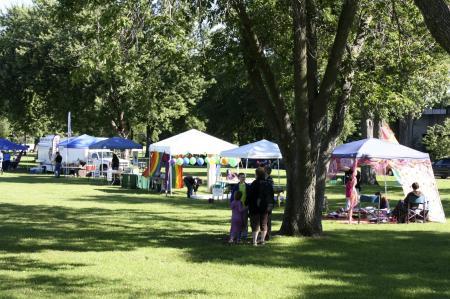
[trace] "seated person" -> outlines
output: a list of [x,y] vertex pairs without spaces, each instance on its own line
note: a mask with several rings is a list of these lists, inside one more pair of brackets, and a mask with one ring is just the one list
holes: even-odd
[[198,189],[198,187],[202,184],[202,180],[200,178],[196,177],[195,178],[191,176],[185,176],[183,180],[187,188],[187,198],[189,198],[192,196],[193,192],[196,193]]
[[413,191],[409,192],[405,198],[404,201],[406,205],[411,201],[415,200],[420,197],[424,195],[423,194],[419,189],[419,184],[416,182],[415,181],[412,185],[412,187]]
[[419,184],[415,181],[412,185],[412,187],[413,191],[409,192],[405,198],[404,200],[400,200],[397,204],[392,213],[392,215],[396,218],[398,223],[405,223],[408,212],[408,203],[411,201],[423,196],[422,192],[418,190],[419,188]]
[[18,164],[19,165],[21,158],[24,153],[24,151],[22,151],[15,157],[14,161],[11,162],[10,167],[10,168],[14,170],[17,169]]
[[380,209],[388,209],[390,208],[389,203],[389,202],[386,196],[382,195],[380,192],[376,192],[375,195],[377,195],[380,199],[380,206],[379,204]]

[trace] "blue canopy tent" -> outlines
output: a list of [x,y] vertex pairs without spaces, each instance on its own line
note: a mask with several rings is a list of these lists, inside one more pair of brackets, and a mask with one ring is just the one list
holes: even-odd
[[0,150],[4,150],[23,151],[27,150],[28,148],[29,147],[25,146],[11,142],[11,141],[1,138],[0,139]]
[[58,145],[59,147],[72,148],[89,148],[89,146],[104,139],[105,138],[99,138],[84,134],[82,135],[77,137],[71,138],[59,143]]
[[111,138],[105,139],[103,140],[90,145],[89,148],[92,149],[116,149],[120,150],[133,149],[143,149],[142,145],[136,143],[128,139],[123,138],[119,137],[113,137]]
[[114,137],[107,139],[94,143],[89,146],[90,149],[117,149],[121,150],[130,149],[143,149],[142,145],[136,143],[128,139],[123,138],[119,137]]

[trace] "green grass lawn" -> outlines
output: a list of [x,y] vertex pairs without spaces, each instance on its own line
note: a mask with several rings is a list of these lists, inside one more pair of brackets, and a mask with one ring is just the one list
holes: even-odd
[[[223,243],[228,231],[230,213],[225,202],[210,204],[204,201],[187,200],[183,196],[185,191],[178,191],[171,197],[95,184],[87,179],[65,178],[56,179],[49,175],[34,175],[5,173],[0,179],[0,298],[153,298],[157,297],[176,298],[420,298],[450,298],[450,224],[382,224],[348,225],[334,221],[324,221],[324,237],[309,239],[277,237],[264,247],[253,247],[248,245],[228,246]],[[327,192],[332,209],[344,204],[343,186],[329,186]],[[450,179],[438,181],[446,215],[450,216]],[[390,178],[389,196],[393,202],[401,197],[401,191]],[[282,211],[280,207],[274,214],[274,228],[279,227]],[[371,193],[378,188],[373,186],[363,193]]]

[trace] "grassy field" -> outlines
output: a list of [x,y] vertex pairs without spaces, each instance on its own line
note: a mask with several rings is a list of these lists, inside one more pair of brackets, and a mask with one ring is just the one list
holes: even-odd
[[[324,221],[324,237],[309,239],[277,237],[264,247],[254,247],[246,245],[228,246],[224,244],[229,226],[230,213],[225,202],[211,203],[185,199],[183,190],[170,197],[97,184],[87,179],[66,178],[56,179],[49,175],[34,175],[5,173],[0,179],[0,298],[190,298],[450,298],[450,224],[414,224],[348,225],[334,221]],[[327,195],[333,209],[344,203],[342,186],[328,186]],[[450,216],[450,179],[438,181],[446,215]],[[401,190],[389,179],[389,197],[394,200],[401,198]],[[283,208],[278,208],[274,214],[274,228],[279,227]],[[377,188],[373,187],[363,193],[371,193]]]

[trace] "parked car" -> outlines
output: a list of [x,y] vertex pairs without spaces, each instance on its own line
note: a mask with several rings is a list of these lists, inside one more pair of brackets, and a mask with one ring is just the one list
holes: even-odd
[[438,176],[444,179],[448,177],[450,177],[450,157],[442,159],[435,161],[432,165],[432,166],[434,173],[435,176]]

